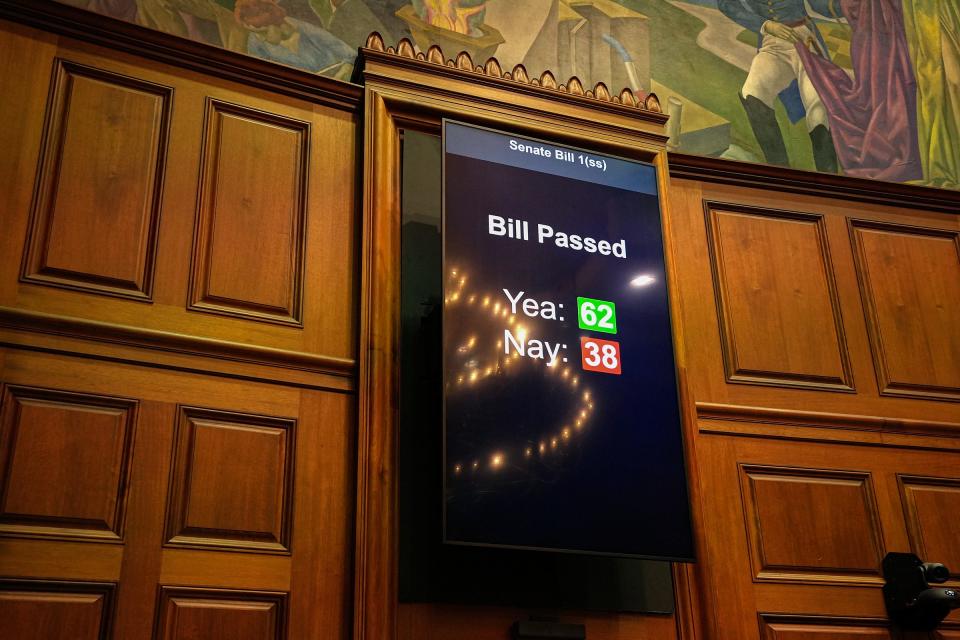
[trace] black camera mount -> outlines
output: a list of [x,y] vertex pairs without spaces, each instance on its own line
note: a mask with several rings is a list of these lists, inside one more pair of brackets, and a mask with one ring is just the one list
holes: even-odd
[[886,607],[891,621],[904,630],[933,631],[951,611],[960,607],[960,588],[931,587],[929,583],[940,584],[946,582],[950,575],[949,571],[944,565],[937,563],[925,563],[914,554],[891,552],[883,560],[883,573],[886,583],[883,588]]

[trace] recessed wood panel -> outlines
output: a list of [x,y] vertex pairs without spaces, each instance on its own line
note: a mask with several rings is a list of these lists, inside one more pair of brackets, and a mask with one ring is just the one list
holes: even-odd
[[925,561],[943,563],[949,568],[954,579],[960,579],[960,479],[937,478],[900,475],[899,479],[902,501],[912,550]]
[[293,495],[294,420],[186,407],[182,407],[175,437],[174,467],[167,527],[168,544],[176,546],[204,546],[284,553],[289,551],[290,520]]
[[761,640],[892,640],[893,636],[886,620],[845,618],[768,615],[760,614]]
[[122,540],[125,502],[136,417],[136,401],[43,389],[9,386],[4,390],[0,426],[0,466],[2,482],[2,509],[0,513],[0,534],[64,538]]
[[157,632],[154,637],[160,640],[280,640],[286,637],[286,593],[212,589],[198,589],[178,587],[161,587],[158,609]]
[[853,382],[825,229],[822,216],[707,202],[706,206],[708,241],[720,320],[723,356],[728,381],[840,391],[853,391]]
[[37,178],[31,226],[21,275],[25,281],[150,301],[151,296],[172,89],[64,60],[56,60],[47,110],[43,147]]
[[763,580],[835,582],[877,582],[883,551],[882,537],[869,475],[865,473],[745,465],[741,467],[744,510],[756,578]]
[[113,603],[114,585],[110,583],[86,583],[22,580],[0,580],[0,638],[27,640],[105,640],[110,637]]
[[854,219],[850,224],[858,275],[879,385],[882,394],[932,399],[960,401],[960,244],[958,232],[877,223]]
[[190,302],[191,309],[298,326],[302,323],[301,306],[309,142],[309,123],[210,99],[207,110],[201,188]]

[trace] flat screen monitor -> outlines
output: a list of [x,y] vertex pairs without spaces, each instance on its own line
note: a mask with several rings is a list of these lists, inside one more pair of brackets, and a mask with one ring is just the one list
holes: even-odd
[[650,164],[446,120],[443,125],[442,311],[442,538],[443,544],[671,560],[692,560],[693,552],[656,166]]

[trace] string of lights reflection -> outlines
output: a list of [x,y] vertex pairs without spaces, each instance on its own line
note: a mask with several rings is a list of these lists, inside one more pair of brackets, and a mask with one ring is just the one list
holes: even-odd
[[[530,461],[563,453],[566,447],[583,434],[595,409],[594,399],[589,389],[580,389],[580,377],[572,368],[554,360],[543,364],[547,371],[576,394],[579,402],[568,420],[550,429],[536,442],[500,448],[476,457],[470,462],[455,462],[451,469],[452,475],[459,476],[484,472],[495,473],[503,471],[514,460]],[[458,389],[474,387],[489,377],[507,374],[521,356],[518,352],[508,355],[503,352],[503,340],[497,340],[496,364],[467,357],[477,346],[477,336],[472,335],[456,350],[466,359],[460,370],[447,377],[446,388],[448,393],[455,393]],[[464,305],[489,314],[491,319],[505,319],[508,325],[515,330],[519,340],[524,341],[530,328],[516,319],[510,312],[509,307],[487,294],[470,293],[466,287],[469,275],[453,267],[449,272],[444,303],[446,307]]]

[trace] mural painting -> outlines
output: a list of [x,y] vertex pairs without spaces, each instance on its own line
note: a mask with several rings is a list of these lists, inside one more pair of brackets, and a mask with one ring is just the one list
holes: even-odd
[[379,31],[389,43],[408,36],[421,50],[437,43],[449,57],[464,49],[480,62],[493,55],[507,68],[521,62],[533,75],[550,69],[559,80],[576,75],[586,87],[602,81],[615,92],[624,87],[657,94],[670,116],[670,148],[688,153],[757,162],[860,177],[960,189],[960,2],[949,0],[59,0],[72,5],[176,35],[343,80],[350,80],[358,49],[371,31]]

